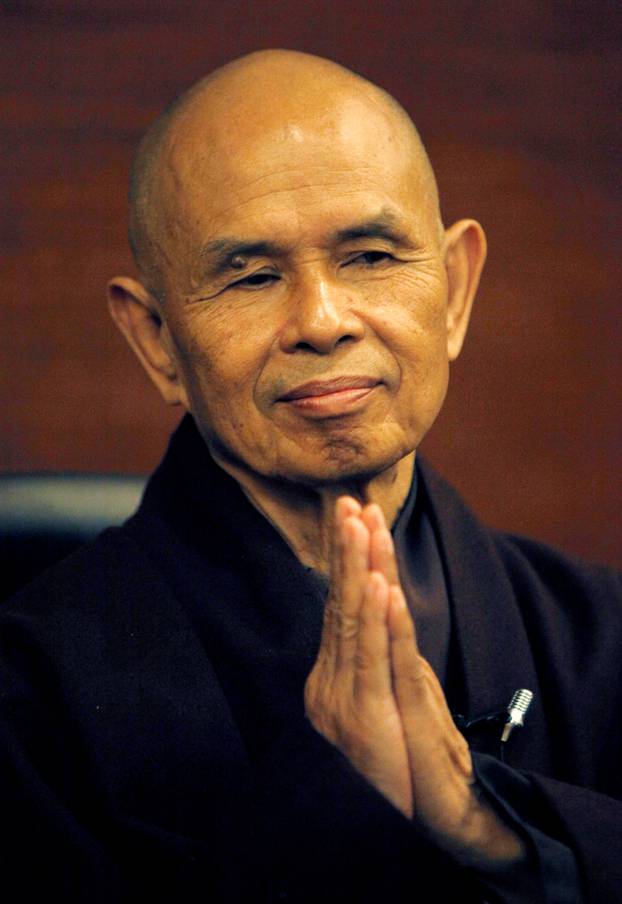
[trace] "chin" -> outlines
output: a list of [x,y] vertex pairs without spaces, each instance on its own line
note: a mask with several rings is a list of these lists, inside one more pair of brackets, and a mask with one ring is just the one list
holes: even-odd
[[407,447],[391,448],[393,449],[370,448],[371,444],[353,442],[351,438],[330,439],[317,454],[299,455],[295,461],[282,462],[274,476],[295,483],[310,486],[366,481],[372,479],[393,466],[413,450]]

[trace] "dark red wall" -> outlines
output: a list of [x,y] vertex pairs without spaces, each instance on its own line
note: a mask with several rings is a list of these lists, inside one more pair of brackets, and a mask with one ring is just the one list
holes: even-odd
[[456,367],[445,411],[426,444],[426,451],[489,522],[541,537],[581,554],[622,564],[620,537],[620,248],[619,202],[621,23],[616,3],[528,2],[371,2],[328,0],[175,2],[171,0],[4,2],[1,27],[3,143],[0,153],[1,203],[1,469],[146,470],[156,462],[176,414],[165,409],[107,319],[104,290],[108,277],[132,268],[125,242],[125,186],[130,156],[141,132],[168,100],[201,75],[230,58],[258,47],[287,46],[333,57],[383,85],[403,102],[419,124],[438,172],[447,221],[463,215],[479,217],[489,234],[490,254],[469,341]]

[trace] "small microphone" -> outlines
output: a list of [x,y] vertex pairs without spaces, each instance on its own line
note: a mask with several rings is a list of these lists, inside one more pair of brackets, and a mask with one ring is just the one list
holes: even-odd
[[508,717],[504,726],[501,740],[502,744],[506,742],[514,728],[523,726],[525,717],[533,699],[533,693],[528,689],[522,689],[515,691],[507,708]]

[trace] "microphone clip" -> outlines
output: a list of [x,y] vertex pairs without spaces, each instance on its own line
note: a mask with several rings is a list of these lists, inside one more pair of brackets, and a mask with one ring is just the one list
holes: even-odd
[[507,708],[507,715],[501,737],[501,743],[505,744],[508,740],[513,730],[518,727],[523,727],[525,718],[533,699],[533,693],[530,689],[523,688],[515,691]]
[[506,744],[513,730],[524,725],[524,720],[533,699],[533,693],[529,689],[519,688],[514,693],[508,705],[504,708],[473,717],[469,717],[459,714],[452,714],[455,724],[462,733],[469,731],[472,727],[487,723],[502,724],[500,743]]

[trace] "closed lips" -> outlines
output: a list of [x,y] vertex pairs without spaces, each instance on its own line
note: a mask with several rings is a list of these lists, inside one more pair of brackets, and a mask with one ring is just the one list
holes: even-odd
[[325,381],[311,381],[300,385],[280,396],[279,401],[291,401],[304,398],[322,396],[349,390],[371,388],[377,385],[381,382],[379,379],[370,377],[340,377]]

